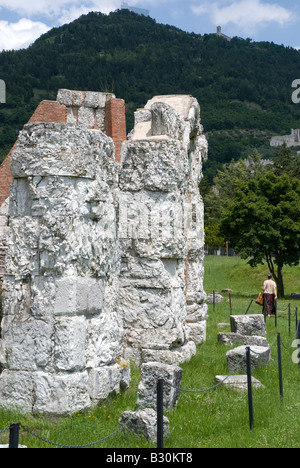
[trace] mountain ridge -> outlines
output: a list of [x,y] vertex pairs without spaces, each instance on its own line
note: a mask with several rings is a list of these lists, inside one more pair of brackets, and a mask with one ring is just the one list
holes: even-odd
[[157,24],[154,19],[138,15],[127,10],[118,10],[107,15],[95,11],[82,16],[71,23],[50,30],[34,42],[29,48],[18,51],[3,51],[0,55],[0,78],[5,80],[7,88],[7,104],[0,104],[0,159],[3,159],[16,139],[19,132],[42,99],[55,100],[58,88],[112,92],[126,101],[128,133],[133,125],[133,113],[155,95],[170,94],[192,94],[200,102],[202,123],[209,140],[209,159],[205,169],[211,181],[216,170],[223,163],[247,154],[255,146],[268,156],[273,153],[269,146],[269,140],[273,135],[288,134],[291,128],[300,128],[300,107],[292,103],[292,82],[299,77],[300,53],[294,49],[267,42],[253,42],[249,39],[234,38],[229,42],[214,34],[201,35],[182,31],[174,26]]

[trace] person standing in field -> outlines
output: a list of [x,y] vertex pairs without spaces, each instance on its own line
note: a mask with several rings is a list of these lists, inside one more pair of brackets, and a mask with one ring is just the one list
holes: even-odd
[[277,300],[277,293],[276,284],[272,279],[272,273],[268,274],[268,278],[264,283],[263,287],[262,288],[264,292],[264,304],[265,312],[270,318],[272,314],[275,314],[275,300]]

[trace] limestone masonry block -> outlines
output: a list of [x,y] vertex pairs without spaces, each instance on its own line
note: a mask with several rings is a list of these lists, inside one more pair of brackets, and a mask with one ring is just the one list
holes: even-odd
[[255,314],[253,315],[248,315],[232,316],[230,317],[231,331],[234,333],[239,333],[243,335],[261,335],[266,336],[266,328],[263,314]]
[[[172,407],[177,403],[182,371],[177,365],[190,359],[196,352],[196,344],[205,343],[207,308],[203,282],[204,272],[204,208],[199,186],[208,149],[200,119],[200,107],[196,99],[188,95],[156,96],[135,113],[135,127],[126,139],[125,102],[110,93],[59,89],[56,102],[43,101],[29,123],[24,126],[10,155],[10,174],[7,174],[7,161],[0,169],[0,180],[12,180],[8,205],[4,211],[0,210],[0,262],[5,259],[0,330],[0,406],[5,408],[16,407],[36,413],[68,414],[88,408],[130,384],[130,361],[142,367],[142,381],[139,387],[138,402],[154,399],[156,378],[161,377],[173,384],[165,386],[165,405]],[[236,327],[247,326],[236,321]]]
[[149,362],[142,365],[141,370],[141,380],[138,389],[137,404],[144,407],[156,409],[157,405],[156,391],[158,379],[164,379],[164,408],[172,408],[176,406],[180,395],[180,390],[182,375],[182,370],[179,366],[165,364],[156,362]]

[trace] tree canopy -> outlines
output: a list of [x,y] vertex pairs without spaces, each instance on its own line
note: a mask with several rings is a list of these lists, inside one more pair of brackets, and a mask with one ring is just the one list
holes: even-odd
[[228,239],[235,250],[240,253],[242,258],[248,259],[250,265],[255,266],[266,261],[271,272],[274,276],[278,289],[278,297],[284,297],[283,271],[284,265],[298,265],[300,248],[300,180],[292,179],[286,174],[277,177],[272,171],[253,179],[237,183],[232,201],[227,207],[221,222],[221,231]]
[[0,53],[0,78],[5,80],[7,89],[7,104],[0,104],[0,159],[4,158],[14,143],[20,131],[42,99],[55,100],[58,88],[114,92],[118,98],[125,98],[128,132],[133,127],[133,112],[155,95],[168,94],[192,94],[200,102],[202,123],[209,142],[209,157],[204,169],[210,183],[223,164],[239,158],[256,147],[265,152],[270,151],[269,140],[272,135],[288,134],[291,128],[300,128],[300,106],[291,102],[291,84],[298,74],[300,66],[300,51],[266,42],[255,42],[237,37],[228,42],[215,34],[191,34],[168,25],[159,24],[152,18],[137,15],[125,9],[106,15],[94,12],[46,33],[27,49]]

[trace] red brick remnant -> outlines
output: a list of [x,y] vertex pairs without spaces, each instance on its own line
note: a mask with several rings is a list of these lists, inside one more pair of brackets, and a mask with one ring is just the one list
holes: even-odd
[[28,122],[28,123],[45,122],[62,122],[62,123],[67,121],[67,109],[65,105],[62,105],[56,101],[50,101],[44,100],[39,104],[34,113]]
[[115,154],[116,162],[119,163],[122,143],[127,140],[126,128],[125,105],[125,101],[122,99],[115,99],[113,98],[106,103],[105,116],[105,120],[106,134],[112,138],[115,146]]
[[[115,146],[115,152],[116,162],[120,162],[120,155],[122,143],[127,139],[126,128],[125,105],[125,101],[121,99],[112,98],[105,104],[105,133],[112,138]],[[52,101],[44,100],[38,106],[28,123],[47,122],[68,122],[68,108],[66,104],[62,104],[57,101]],[[14,146],[0,167],[0,207],[9,195],[9,189],[12,179],[10,171],[10,156]],[[73,92],[68,91],[71,96],[75,95],[79,101],[74,104],[81,106],[85,105],[93,106],[97,105],[86,101],[98,95],[100,93]],[[84,114],[88,111],[93,111],[93,123],[90,128],[97,128],[101,129],[98,123],[96,109],[92,108],[84,109],[82,112],[87,119],[89,117]],[[76,116],[78,121],[78,112],[79,107],[72,107],[73,117]],[[85,124],[84,119],[80,124]],[[73,100],[71,104],[73,105]]]

